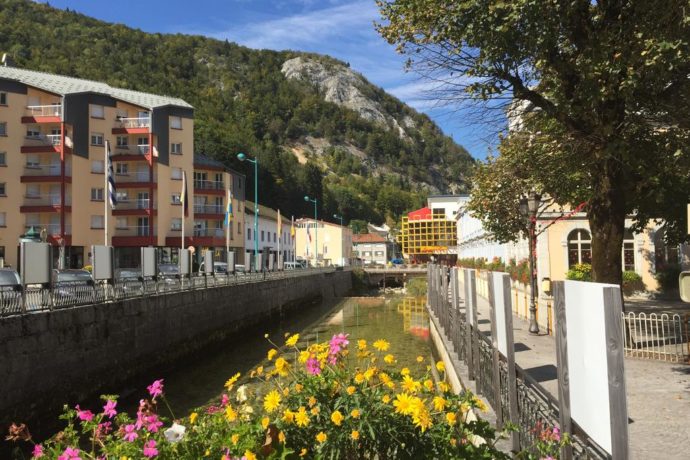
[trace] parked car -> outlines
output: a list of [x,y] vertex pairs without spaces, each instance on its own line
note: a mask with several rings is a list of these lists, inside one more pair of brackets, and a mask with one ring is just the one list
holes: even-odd
[[[214,273],[223,274],[227,274],[228,270],[228,264],[225,262],[219,261],[215,261],[214,264]],[[199,268],[199,273],[203,275],[205,268],[205,262],[202,262]]]
[[23,287],[19,275],[15,270],[8,268],[2,268],[0,271],[0,313],[2,314],[21,311],[22,295]]
[[95,284],[91,274],[88,270],[80,269],[53,269],[51,298],[54,306],[63,306],[87,303],[95,301],[97,297]]
[[115,281],[134,280],[138,280],[141,276],[141,271],[136,268],[121,268],[115,270]]
[[291,270],[302,269],[307,268],[299,261],[296,261],[292,262],[284,262],[283,266],[285,270]]
[[404,260],[401,258],[393,258],[395,259],[391,259],[391,263],[395,265],[400,265],[404,264]]

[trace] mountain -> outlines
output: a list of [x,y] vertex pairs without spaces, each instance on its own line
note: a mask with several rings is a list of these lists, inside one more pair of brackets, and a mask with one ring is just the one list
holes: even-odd
[[375,222],[398,221],[401,213],[420,206],[428,194],[466,191],[468,173],[474,162],[466,150],[444,135],[431,120],[367,81],[347,64],[327,56],[291,51],[256,50],[202,36],[151,33],[101,21],[67,10],[61,10],[27,0],[0,0],[0,52],[9,53],[16,66],[106,82],[114,86],[180,97],[195,106],[195,151],[203,152],[246,174],[251,181],[251,171],[234,157],[238,151],[258,157],[260,168],[261,203],[281,209],[284,215],[310,215],[313,209],[303,199],[304,194],[318,197],[320,216],[343,215],[346,220],[361,219]]

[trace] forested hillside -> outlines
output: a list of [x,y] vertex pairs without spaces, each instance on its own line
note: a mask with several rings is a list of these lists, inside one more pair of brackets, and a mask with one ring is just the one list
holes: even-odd
[[286,61],[300,56],[345,70],[348,65],[328,57],[303,53],[248,49],[239,45],[200,36],[153,34],[93,19],[74,12],[60,10],[26,0],[0,0],[0,52],[7,52],[19,67],[103,81],[115,86],[181,97],[195,106],[195,151],[205,153],[251,176],[251,171],[234,159],[237,151],[257,156],[260,163],[261,203],[282,209],[284,215],[310,215],[309,205],[301,198],[306,194],[319,197],[320,215],[343,214],[347,220],[362,219],[377,222],[397,220],[401,213],[420,206],[428,192],[463,191],[473,161],[467,152],[443,134],[431,120],[369,83],[359,85],[359,91],[384,111],[394,125],[403,127],[402,132],[384,124],[364,119],[357,111],[325,100],[322,89],[308,81],[286,78],[280,69]]

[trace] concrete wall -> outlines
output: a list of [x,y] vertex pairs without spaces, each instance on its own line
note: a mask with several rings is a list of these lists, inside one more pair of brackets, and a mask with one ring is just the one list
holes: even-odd
[[12,420],[28,420],[33,409],[43,411],[70,401],[78,401],[96,392],[106,384],[110,387],[150,367],[173,360],[229,335],[289,310],[295,314],[311,300],[345,296],[352,287],[351,273],[347,270],[249,284],[173,293],[167,295],[4,318],[0,320],[0,369],[3,376],[0,397],[0,426]]

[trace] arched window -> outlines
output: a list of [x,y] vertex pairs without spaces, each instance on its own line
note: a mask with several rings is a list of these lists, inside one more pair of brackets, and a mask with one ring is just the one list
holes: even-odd
[[626,228],[624,232],[623,249],[623,271],[635,271],[635,260],[634,241],[634,237],[632,231]]
[[591,264],[591,235],[587,230],[581,229],[575,229],[568,236],[568,266],[570,267],[576,264]]

